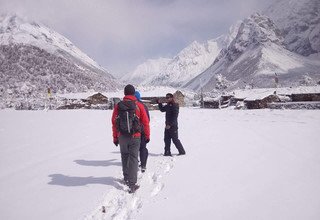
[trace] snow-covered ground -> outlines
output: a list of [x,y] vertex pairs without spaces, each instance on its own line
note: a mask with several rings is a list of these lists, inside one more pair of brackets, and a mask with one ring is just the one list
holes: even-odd
[[[22,111],[0,110],[0,219],[66,220],[75,219],[220,219],[240,220],[270,219],[277,220],[290,219],[316,220],[320,219],[320,135],[320,111],[306,110],[255,110],[239,111],[181,108],[179,120],[180,125],[179,136],[187,152],[185,156],[162,157],[163,149],[164,114],[158,111],[151,111],[151,142],[147,145],[150,153],[146,174],[139,173],[139,183],[142,187],[133,195],[126,192],[127,188],[120,183],[121,171],[119,148],[114,146],[112,142],[110,122],[112,111],[86,110],[44,111]],[[102,213],[102,206],[105,206],[106,213]],[[178,153],[172,145],[172,153]]]

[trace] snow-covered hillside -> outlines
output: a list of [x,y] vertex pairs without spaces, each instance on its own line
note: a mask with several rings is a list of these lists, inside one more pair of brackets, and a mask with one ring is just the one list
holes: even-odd
[[239,29],[236,37],[226,49],[222,50],[212,65],[204,72],[186,84],[186,88],[198,90],[203,86],[204,91],[211,91],[217,89],[225,89],[229,90],[243,87],[249,84],[256,87],[275,87],[274,77],[277,72],[281,86],[297,86],[304,77],[310,77],[316,82],[320,80],[320,75],[319,71],[320,65],[320,60],[310,59],[302,56],[286,49],[283,43],[282,33],[273,22],[273,21],[266,16],[256,13],[244,20]]
[[[110,124],[112,111],[73,110],[65,111],[22,111],[0,110],[0,205],[1,209],[0,218],[13,220],[30,219],[34,220],[107,219],[116,219],[120,220],[135,219],[172,220],[181,219],[268,220],[299,219],[318,220],[320,216],[320,150],[319,145],[320,115],[318,111],[308,110],[261,110],[239,111],[181,108],[179,118],[179,136],[187,152],[186,156],[162,157],[163,147],[164,114],[159,111],[151,111],[151,140],[148,147],[150,153],[147,165],[147,171],[143,174],[139,172],[140,189],[133,195],[127,193],[127,187],[120,183],[122,174],[119,148],[113,145]],[[177,150],[172,145],[172,153],[176,154]],[[106,213],[101,212],[104,205]]]
[[[101,67],[94,61],[72,44],[69,40],[52,30],[41,24],[33,22],[31,23],[15,15],[0,16],[0,98],[2,103],[8,103],[12,100],[38,98],[46,97],[47,89],[50,88],[52,92],[78,92],[91,90],[102,91],[113,91],[119,88],[119,84],[114,77]],[[11,108],[10,104],[6,106]]]
[[0,15],[0,45],[18,44],[31,45],[39,48],[44,50],[49,53],[57,55],[61,55],[64,53],[68,54],[74,58],[72,59],[77,59],[83,63],[106,72],[105,70],[73,44],[70,40],[51,29],[42,24],[34,22],[28,22],[27,20],[12,14],[7,15],[3,14],[4,15]]

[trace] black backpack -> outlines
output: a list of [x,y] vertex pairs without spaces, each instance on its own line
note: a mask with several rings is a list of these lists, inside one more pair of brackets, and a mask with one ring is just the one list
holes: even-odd
[[140,110],[139,109],[136,103],[136,101],[120,101],[118,104],[118,115],[116,119],[116,123],[117,129],[121,134],[126,135],[131,135],[138,132],[141,132],[141,126],[139,118],[136,114],[136,109]]

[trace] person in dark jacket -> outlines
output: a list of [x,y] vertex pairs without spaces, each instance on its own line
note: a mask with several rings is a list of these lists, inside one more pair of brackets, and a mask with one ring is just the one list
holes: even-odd
[[185,155],[186,153],[181,142],[178,137],[178,123],[179,105],[174,100],[173,94],[169,93],[167,94],[166,95],[166,100],[167,104],[165,106],[157,100],[160,112],[166,112],[165,128],[164,137],[165,147],[164,152],[164,156],[172,156],[170,146],[171,148],[171,138],[179,153],[179,155]]
[[[147,161],[148,157],[148,150],[146,146],[147,146],[146,137],[142,129],[141,135],[140,150],[139,148],[140,154],[140,164],[141,172],[145,172],[146,168]],[[150,117],[148,108],[141,100],[141,96],[139,92],[137,90],[135,93],[135,96],[139,102],[143,105],[148,117],[150,123]]]
[[135,114],[139,119],[141,125],[143,125],[143,131],[146,137],[145,141],[148,143],[150,139],[150,133],[149,120],[146,112],[142,103],[138,102],[135,96],[135,89],[132,85],[128,84],[124,89],[124,93],[125,95],[122,102],[117,103],[114,108],[112,116],[113,143],[117,146],[120,145],[120,148],[124,181],[129,187],[129,193],[133,193],[140,187],[135,183],[137,183],[138,161],[138,157],[140,145],[141,135],[141,130],[134,133],[132,135],[130,134],[121,133],[117,125],[117,119],[119,115],[121,109],[119,104],[126,105],[122,103],[130,103],[134,102],[136,106],[135,110]]

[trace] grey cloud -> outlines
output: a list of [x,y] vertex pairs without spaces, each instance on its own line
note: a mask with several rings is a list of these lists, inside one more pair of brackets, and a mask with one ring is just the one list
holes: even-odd
[[137,0],[133,1],[127,0],[76,0],[0,0],[1,7],[0,12],[14,12],[18,14],[46,24],[50,27],[69,38],[76,45],[103,66],[110,70],[116,76],[132,70],[145,59],[172,56],[178,52],[194,40],[203,41],[216,37],[227,32],[230,26],[238,19],[242,19],[257,10],[266,6],[265,0],[247,0],[243,1],[231,0],[222,1],[218,0]]

